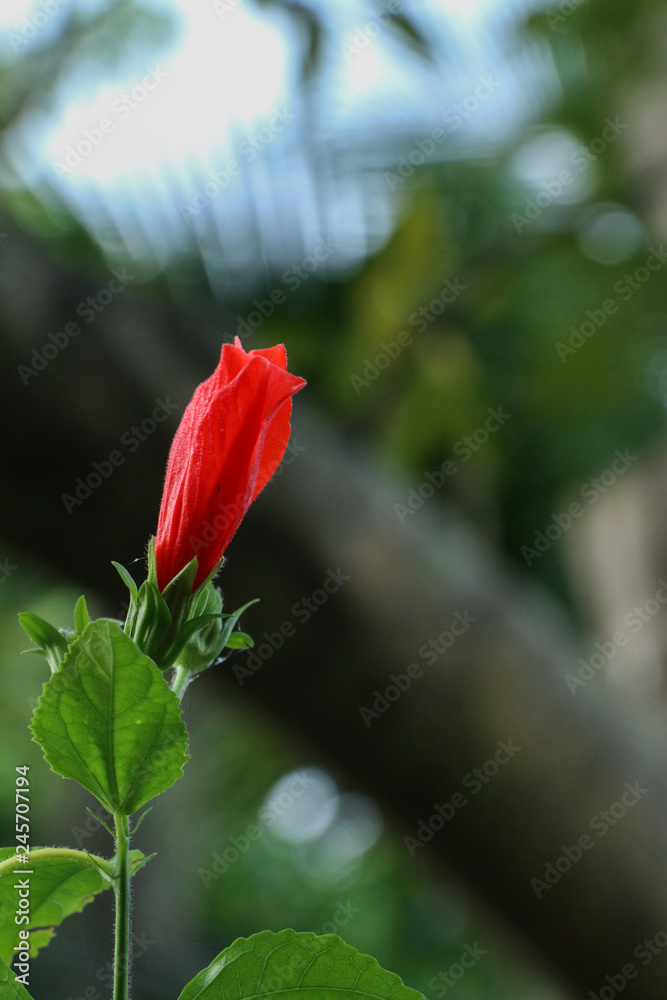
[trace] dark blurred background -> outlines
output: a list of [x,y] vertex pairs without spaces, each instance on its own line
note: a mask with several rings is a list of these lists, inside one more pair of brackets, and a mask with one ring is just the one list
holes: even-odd
[[[230,547],[220,582],[229,608],[260,596],[242,622],[257,646],[202,676],[184,699],[193,755],[183,779],[155,804],[134,845],[159,854],[135,879],[136,996],[172,997],[235,936],[284,927],[339,933],[433,999],[560,1000],[570,997],[663,999],[667,982],[666,582],[667,222],[667,5],[661,0],[565,0],[552,6],[518,0],[217,0],[210,2],[4,0],[0,14],[0,296],[2,517],[0,521],[0,601],[3,685],[0,737],[0,823],[11,844],[13,768],[31,765],[33,843],[55,843],[109,853],[110,837],[84,811],[95,802],[49,772],[26,728],[47,672],[41,659],[25,656],[15,613],[29,609],[64,627],[82,591],[97,614],[122,618],[124,593],[109,561],[120,560],[140,579],[147,538],[154,530],[169,442],[195,386],[213,371],[222,344],[238,335],[247,351],[284,341],[291,369],[310,383],[295,400],[292,441],[278,476],[256,503]],[[112,900],[100,896],[33,962],[32,991],[37,998],[108,997]]]

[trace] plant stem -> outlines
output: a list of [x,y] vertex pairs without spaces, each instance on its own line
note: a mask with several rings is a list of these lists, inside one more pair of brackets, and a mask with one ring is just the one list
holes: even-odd
[[129,849],[130,838],[128,817],[116,812],[114,816],[116,835],[117,876],[114,884],[116,911],[115,935],[113,1000],[128,1000],[129,994],[130,952],[130,878]]
[[184,666],[177,666],[175,669],[173,678],[170,686],[172,691],[177,694],[180,702],[191,679],[191,674]]

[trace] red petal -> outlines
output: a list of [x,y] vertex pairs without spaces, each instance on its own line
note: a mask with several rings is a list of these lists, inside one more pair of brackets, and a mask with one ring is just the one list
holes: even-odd
[[156,539],[156,557],[159,585],[161,589],[196,555],[199,561],[194,586],[198,587],[219,561],[249,506],[274,473],[284,453],[290,434],[291,396],[305,385],[305,381],[286,372],[286,354],[283,345],[246,354],[237,338],[236,344],[223,346],[219,365],[211,377],[197,388],[180,424],[170,451]]

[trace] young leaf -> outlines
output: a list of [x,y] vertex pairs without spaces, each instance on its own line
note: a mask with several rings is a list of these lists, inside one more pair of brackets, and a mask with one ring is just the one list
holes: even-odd
[[225,623],[221,638],[222,640],[222,647],[237,648],[230,645],[229,640],[238,621],[240,617],[249,607],[258,602],[258,598],[249,602],[226,617]]
[[99,619],[87,626],[82,636],[74,641],[61,668],[44,687],[31,727],[35,740],[42,748],[47,761],[56,773],[77,781],[94,794],[108,812],[129,815],[173,784],[181,774],[187,759],[187,735],[177,698],[152,660],[142,654],[135,642],[113,621]]
[[74,615],[75,627],[75,631],[77,635],[81,635],[85,628],[91,621],[85,598],[83,595],[78,600],[75,609]]
[[233,649],[240,649],[242,650],[254,647],[254,640],[247,633],[239,632],[233,632],[228,638],[226,644],[226,648]]
[[[32,848],[29,854],[29,864],[22,863],[15,853],[15,847],[0,849],[0,958],[10,963],[15,954],[14,946],[19,943],[19,932],[21,928],[29,931],[30,956],[35,956],[41,948],[47,945],[55,933],[55,929],[67,916],[81,911],[97,894],[111,887],[112,862],[80,851],[58,848]],[[19,900],[17,884],[25,880],[30,893],[29,923],[18,926],[14,920]],[[145,862],[142,852],[134,850],[131,854],[131,869],[133,873]]]
[[16,981],[15,975],[0,957],[0,990],[3,1000],[32,1000],[31,996],[22,984]]
[[216,1000],[227,996],[240,1000],[258,997],[295,1000],[423,1000],[422,994],[404,985],[398,975],[383,970],[373,957],[362,954],[335,935],[318,936],[312,933],[284,930],[278,933],[266,931],[235,941],[185,987],[178,1000]]
[[53,626],[38,616],[28,612],[23,612],[18,615],[19,622],[27,634],[35,643],[38,648],[32,651],[42,653],[48,660],[52,673],[56,671],[66,655],[68,647],[67,639]]

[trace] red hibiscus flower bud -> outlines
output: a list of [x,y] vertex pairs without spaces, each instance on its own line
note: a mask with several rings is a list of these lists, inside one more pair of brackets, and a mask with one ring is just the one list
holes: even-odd
[[170,450],[155,542],[155,557],[158,585],[161,591],[196,556],[198,561],[193,587],[197,589],[216,568],[248,508],[275,472],[284,454],[290,435],[291,397],[306,384],[304,380],[288,373],[285,349],[282,345],[246,353],[237,337],[234,344],[223,345],[219,364],[212,376],[198,387],[185,411]]

